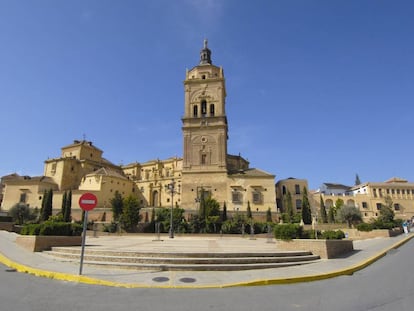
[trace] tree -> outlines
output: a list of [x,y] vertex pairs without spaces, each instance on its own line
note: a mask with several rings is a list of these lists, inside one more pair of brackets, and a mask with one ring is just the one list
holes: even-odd
[[63,214],[63,218],[64,222],[70,222],[71,220],[71,216],[72,198],[72,191],[70,190],[66,196],[65,205],[64,213]]
[[26,221],[31,219],[32,217],[30,209],[27,204],[21,202],[16,204],[12,206],[8,212],[9,214],[18,225],[23,225]]
[[67,194],[66,190],[63,194],[62,198],[61,213],[63,215],[64,215],[66,207]]
[[272,217],[271,208],[269,207],[266,213],[266,222],[272,222]]
[[248,201],[247,204],[246,216],[248,219],[252,219],[252,214],[251,210],[250,201]]
[[226,221],[227,219],[227,211],[226,202],[224,202],[223,207],[222,218],[222,222]]
[[305,224],[311,224],[312,222],[312,218],[310,205],[307,190],[305,186],[303,190],[302,207],[302,219]]
[[328,219],[325,205],[321,194],[320,196],[320,212],[321,222],[323,223],[327,223],[328,221]]
[[294,218],[294,215],[292,199],[290,191],[287,191],[287,195],[284,198],[284,202],[283,206],[284,206],[285,210],[284,212],[286,213],[288,218],[288,222],[292,222]]
[[335,216],[334,207],[332,206],[330,206],[328,210],[328,223],[334,223],[335,221]]
[[355,185],[360,185],[361,183],[360,179],[358,175],[359,174],[356,174],[355,183]]
[[359,209],[354,206],[343,205],[339,210],[337,215],[340,222],[345,222],[347,223],[349,228],[351,228],[354,223],[362,220],[362,216],[360,211],[359,210]]
[[121,216],[123,212],[123,199],[121,194],[117,191],[116,190],[114,196],[110,201],[110,202],[112,206],[113,220],[115,221],[119,221]]
[[123,200],[123,207],[121,219],[120,219],[123,227],[128,231],[135,231],[138,224],[140,220],[140,208],[139,203],[137,198],[130,195],[131,196],[129,196]]
[[379,212],[380,214],[378,218],[381,221],[385,223],[392,223],[394,220],[395,212],[394,214],[393,207],[393,203],[392,198],[388,195],[384,198],[385,204],[381,206],[381,208]]
[[53,190],[51,189],[48,190],[50,191],[46,191],[45,189],[44,194],[42,200],[41,220],[41,221],[45,221],[49,219],[50,216],[52,216],[53,200]]

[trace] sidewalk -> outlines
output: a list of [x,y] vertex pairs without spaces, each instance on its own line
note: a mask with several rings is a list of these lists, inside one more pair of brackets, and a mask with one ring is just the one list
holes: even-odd
[[[225,287],[292,283],[310,281],[329,278],[341,275],[348,275],[365,267],[383,256],[391,249],[396,248],[414,237],[413,233],[390,238],[382,238],[354,241],[354,252],[343,258],[331,259],[303,265],[280,268],[237,271],[185,271],[129,270],[102,268],[84,265],[82,276],[79,275],[79,263],[60,261],[46,254],[29,252],[15,243],[16,234],[0,230],[0,263],[18,271],[60,280],[99,285],[133,288],[220,288]],[[266,243],[266,239],[259,239],[252,241],[240,237],[234,238],[205,237],[205,238],[178,236],[172,240],[162,236],[163,241],[154,242],[153,237],[145,236],[107,236],[93,237],[87,236],[86,243],[86,249],[90,244],[96,248],[103,249],[169,251],[219,251],[232,249],[236,251],[248,250],[254,248],[277,248],[277,242],[272,244]]]

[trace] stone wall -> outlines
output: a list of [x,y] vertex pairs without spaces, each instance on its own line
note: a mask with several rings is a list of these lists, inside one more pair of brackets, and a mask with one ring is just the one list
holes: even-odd
[[293,239],[295,240],[287,241],[277,240],[276,244],[278,249],[286,251],[292,251],[299,250],[310,251],[315,255],[319,255],[323,259],[328,259],[338,257],[351,252],[354,250],[352,240],[332,240],[300,239]]
[[26,249],[33,252],[39,252],[44,250],[48,250],[55,246],[80,246],[82,241],[81,236],[39,236],[21,235],[16,237],[16,243]]

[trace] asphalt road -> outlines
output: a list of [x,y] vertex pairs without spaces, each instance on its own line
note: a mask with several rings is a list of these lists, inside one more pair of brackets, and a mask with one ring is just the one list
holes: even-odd
[[299,310],[347,310],[358,311],[363,310],[406,311],[414,309],[414,238],[398,249],[390,251],[387,255],[372,265],[350,276],[342,276],[337,278],[313,282],[288,285],[284,285],[197,290],[181,289],[126,289],[62,282],[15,272],[0,264],[0,311],[45,311],[52,310],[63,311],[67,310],[92,311],[114,310],[119,311],[144,310],[167,310],[176,311],[198,310],[238,310],[282,311]]

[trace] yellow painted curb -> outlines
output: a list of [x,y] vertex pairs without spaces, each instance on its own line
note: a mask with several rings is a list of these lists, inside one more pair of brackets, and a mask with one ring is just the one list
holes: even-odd
[[4,265],[16,270],[16,271],[57,280],[95,285],[126,288],[149,288],[172,289],[199,289],[222,288],[249,286],[274,285],[281,284],[289,284],[303,282],[308,282],[326,279],[336,277],[342,275],[351,275],[357,271],[362,269],[373,263],[384,256],[389,250],[397,248],[404,244],[414,237],[414,235],[409,235],[404,239],[383,250],[376,255],[368,259],[348,268],[327,273],[307,276],[300,276],[288,278],[270,279],[263,279],[245,282],[216,285],[191,285],[187,286],[181,285],[152,285],[132,283],[121,283],[97,279],[85,276],[43,270],[30,267],[14,262],[0,253],[0,263],[4,264]]
[[309,282],[331,278],[343,275],[351,275],[356,272],[370,265],[381,258],[386,255],[386,253],[392,249],[396,249],[404,244],[414,237],[414,235],[410,235],[391,246],[384,249],[377,254],[355,265],[348,268],[335,271],[327,273],[314,275],[293,277],[289,278],[269,279],[251,281],[231,284],[222,287],[231,287],[252,286],[271,285],[284,284],[288,284],[304,282]]

